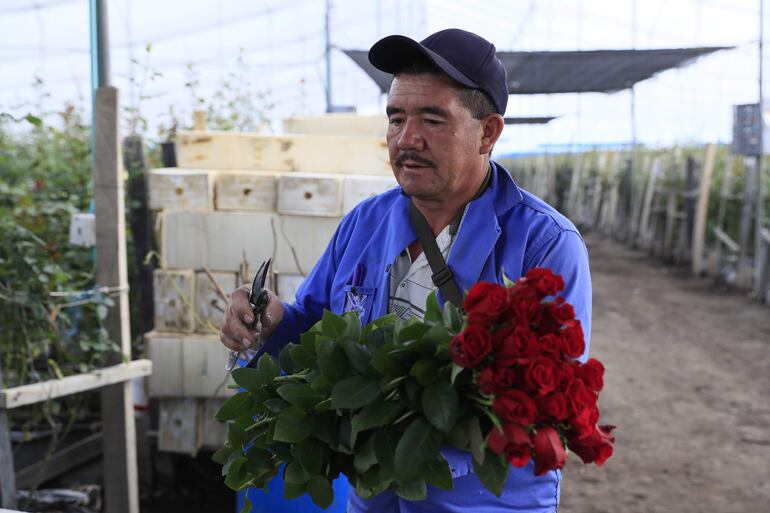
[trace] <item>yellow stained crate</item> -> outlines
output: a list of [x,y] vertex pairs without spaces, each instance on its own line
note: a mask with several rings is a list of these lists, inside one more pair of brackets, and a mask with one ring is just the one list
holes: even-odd
[[326,174],[295,173],[281,175],[278,179],[277,211],[282,214],[336,217],[341,216],[342,196],[341,180],[337,176]]
[[218,174],[215,185],[216,210],[237,210],[274,211],[276,206],[277,185],[276,180],[278,176],[274,173],[269,173],[249,171],[223,171]]
[[245,170],[296,172],[391,175],[391,170],[386,141],[377,137],[352,137],[348,136],[291,134],[283,136],[246,133],[211,131],[179,132],[177,139],[178,164],[180,168],[195,169]]
[[153,277],[154,297],[154,322],[155,330],[161,332],[174,332],[189,333],[195,329],[193,311],[195,284],[195,273],[190,270],[156,270]]
[[387,131],[388,123],[387,117],[383,115],[363,115],[355,113],[334,113],[314,116],[298,116],[284,119],[283,128],[285,133],[300,134],[333,135],[359,137],[374,137],[384,140]]
[[194,210],[205,211],[212,210],[214,206],[214,180],[215,172],[208,170],[171,168],[153,169],[149,174],[148,181],[149,187],[149,208],[156,210]]

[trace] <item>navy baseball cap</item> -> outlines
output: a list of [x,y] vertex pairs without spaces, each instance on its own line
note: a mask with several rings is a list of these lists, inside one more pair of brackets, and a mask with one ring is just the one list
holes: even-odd
[[498,113],[503,115],[506,109],[508,99],[507,76],[505,68],[495,52],[495,45],[472,32],[452,28],[437,32],[418,42],[405,36],[397,35],[388,36],[375,43],[370,49],[368,57],[371,64],[382,71],[393,74],[417,59],[424,58],[436,65],[440,70],[459,83],[467,87],[483,91],[490,97]]

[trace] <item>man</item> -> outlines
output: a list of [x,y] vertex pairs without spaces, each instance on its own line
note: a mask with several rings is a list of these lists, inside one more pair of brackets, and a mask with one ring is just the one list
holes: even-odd
[[[504,274],[515,280],[534,267],[546,267],[563,276],[566,284],[565,299],[573,304],[588,341],[590,336],[591,288],[586,247],[574,225],[541,200],[518,188],[504,168],[491,160],[491,152],[504,127],[503,117],[508,99],[506,72],[491,43],[472,33],[451,28],[432,35],[419,43],[403,36],[388,36],[373,45],[368,58],[375,67],[394,75],[387,99],[388,130],[387,135],[391,164],[399,187],[363,202],[343,219],[325,252],[296,294],[295,304],[282,303],[272,296],[265,315],[261,350],[274,354],[320,319],[324,307],[338,313],[355,308],[366,323],[393,310],[401,316],[422,315],[427,295],[434,289],[429,268],[409,216],[410,199],[425,218],[461,292],[481,280],[502,283]],[[535,478],[532,465],[511,469],[502,497],[497,498],[482,486],[474,473],[469,454],[444,447],[443,452],[452,470],[454,490],[444,491],[430,487],[426,501],[405,501],[389,491],[367,501],[350,492],[349,510],[353,512],[434,512],[453,511],[496,512],[554,512],[558,506],[560,474],[557,470]],[[255,343],[259,334],[245,327],[253,321],[247,300],[248,286],[233,293],[221,332],[222,343],[236,352]]]

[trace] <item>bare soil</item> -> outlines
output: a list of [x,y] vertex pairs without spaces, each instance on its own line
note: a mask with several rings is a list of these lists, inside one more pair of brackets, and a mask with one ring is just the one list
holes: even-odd
[[617,424],[615,453],[602,468],[584,464],[574,455],[569,457],[562,488],[561,513],[648,513],[659,512],[760,513],[770,511],[770,307],[753,302],[745,293],[731,291],[707,278],[690,278],[684,269],[668,267],[642,253],[592,233],[587,237],[594,289],[591,356],[601,359],[606,366],[605,387],[600,400],[601,423]]

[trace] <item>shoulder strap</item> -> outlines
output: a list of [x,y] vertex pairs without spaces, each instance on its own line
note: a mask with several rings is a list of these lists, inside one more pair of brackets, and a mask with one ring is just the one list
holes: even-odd
[[428,224],[425,218],[411,200],[409,206],[410,219],[417,235],[432,271],[432,280],[435,286],[439,288],[444,298],[459,308],[462,308],[462,296],[453,277],[453,273],[449,268],[439,248]]

